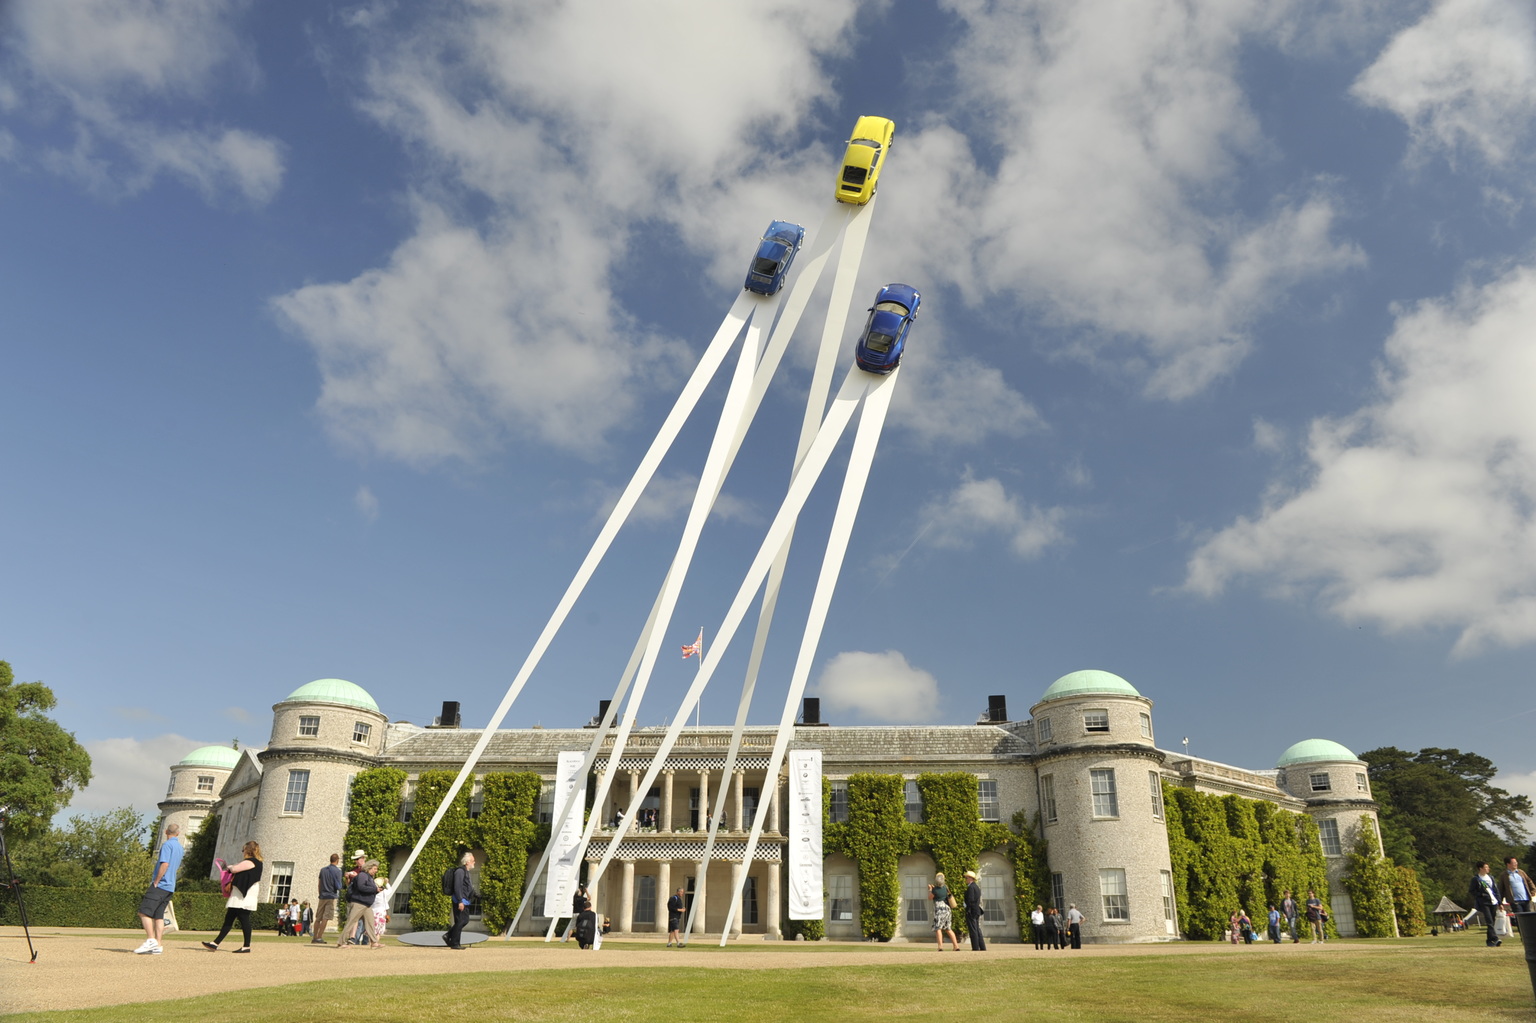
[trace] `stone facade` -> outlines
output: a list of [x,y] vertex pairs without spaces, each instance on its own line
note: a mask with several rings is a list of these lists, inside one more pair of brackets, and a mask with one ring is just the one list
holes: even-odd
[[[1056,903],[1076,905],[1086,915],[1085,942],[1162,942],[1179,936],[1160,783],[1263,800],[1316,817],[1323,831],[1336,923],[1348,934],[1354,918],[1339,880],[1362,821],[1376,817],[1363,762],[1337,743],[1309,739],[1286,750],[1276,770],[1246,770],[1165,751],[1156,745],[1151,702],[1124,680],[1105,672],[1083,670],[1056,680],[1022,721],[984,719],[973,726],[883,727],[797,726],[791,748],[820,748],[835,815],[838,789],[853,773],[895,773],[909,780],[909,814],[922,813],[914,779],[927,772],[968,772],[979,778],[981,820],[1040,819]],[[782,931],[787,788],[783,777],[765,777],[775,735],[764,727],[747,729],[733,775],[722,777],[730,729],[709,726],[685,729],[641,805],[639,824],[626,835],[604,877],[589,880],[596,910],[620,933],[666,933],[666,897],[682,885],[701,906],[704,932],[720,933],[732,892],[745,886],[745,907],[732,930],[775,937]],[[334,678],[310,683],[274,706],[271,740],[265,750],[224,751],[217,801],[206,804],[220,814],[219,856],[234,860],[247,839],[261,843],[269,866],[263,897],[314,898],[317,873],[333,852],[343,852],[351,777],[374,765],[405,770],[404,815],[413,811],[414,778],[424,771],[460,768],[482,735],[451,720],[425,727],[387,719],[364,689]],[[552,817],[555,766],[560,751],[589,749],[595,733],[591,728],[502,730],[492,736],[475,771],[538,772],[547,782],[538,808],[543,821]],[[663,737],[660,728],[634,731],[618,764],[612,790],[591,812],[602,824],[587,855],[595,868]],[[1011,863],[990,851],[976,864],[989,914],[983,926],[990,940],[1016,940],[1018,932]],[[824,864],[829,938],[859,937],[857,865],[833,854]],[[898,868],[904,895],[897,940],[932,940],[924,902],[935,864],[921,853],[903,858]],[[186,787],[206,786],[207,766],[184,761],[172,768],[171,794],[161,810],[188,816],[203,806]],[[706,879],[699,876],[707,821],[723,785],[726,795],[721,832]],[[758,805],[766,802],[766,827],[747,880],[741,874],[746,837]],[[409,929],[407,882],[395,894],[396,930]],[[522,920],[520,932],[543,933],[550,920],[533,915]],[[614,736],[604,739],[594,772],[606,770]],[[477,814],[481,795],[477,781],[470,812]]]

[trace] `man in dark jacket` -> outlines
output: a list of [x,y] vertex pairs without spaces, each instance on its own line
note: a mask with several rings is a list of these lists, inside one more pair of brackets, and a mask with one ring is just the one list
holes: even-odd
[[964,904],[969,939],[973,951],[986,951],[986,945],[981,928],[981,923],[984,916],[982,893],[977,880],[976,871],[967,870],[964,875],[967,882]]
[[1500,878],[1499,887],[1503,899],[1511,905],[1511,912],[1521,913],[1529,911],[1532,899],[1536,897],[1536,892],[1531,879],[1519,866],[1517,857],[1511,856],[1505,860],[1505,874]]
[[444,941],[451,949],[462,950],[461,937],[469,918],[469,907],[473,899],[473,893],[468,873],[475,865],[475,859],[473,853],[467,852],[462,855],[459,866],[454,869],[452,877],[452,901],[453,923],[450,929],[444,934]]
[[324,944],[324,934],[328,925],[336,914],[338,900],[343,884],[343,875],[339,866],[340,853],[333,853],[327,866],[321,869],[318,880],[318,899],[313,926],[312,944]]
[[598,929],[596,914],[592,909],[590,901],[584,901],[582,910],[575,916],[574,927],[574,935],[581,949],[588,949],[592,947],[596,940]]
[[1468,900],[1473,903],[1479,916],[1484,920],[1486,927],[1486,943],[1488,947],[1497,947],[1502,944],[1495,931],[1496,913],[1502,897],[1494,878],[1489,874],[1489,865],[1485,862],[1478,862],[1476,866],[1476,871],[1469,885]]

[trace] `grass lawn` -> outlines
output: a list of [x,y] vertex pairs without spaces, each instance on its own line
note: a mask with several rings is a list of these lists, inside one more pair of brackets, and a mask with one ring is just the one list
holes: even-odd
[[[1491,952],[1461,936],[1434,939],[1382,940],[1317,950],[1214,946],[1195,952],[1078,956],[1062,952],[1005,961],[966,956],[918,962],[914,955],[893,955],[888,965],[747,969],[605,967],[328,981],[245,991],[166,1002],[7,1016],[6,1023],[61,1023],[113,1021],[226,1020],[232,1023],[298,1023],[358,1019],[370,1023],[509,1020],[685,1023],[692,1019],[792,1023],[800,1021],[985,1020],[1125,1021],[1129,1023],[1296,1019],[1311,1023],[1533,1021],[1536,1005],[1520,948]],[[761,946],[767,958],[808,949],[786,944]]]

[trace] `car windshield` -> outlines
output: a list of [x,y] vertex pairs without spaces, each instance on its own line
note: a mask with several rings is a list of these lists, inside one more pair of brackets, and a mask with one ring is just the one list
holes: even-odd
[[872,148],[879,149],[880,147],[879,143],[875,141],[862,139],[853,139],[850,144],[866,146]]
[[882,333],[872,332],[867,337],[865,347],[872,351],[883,353],[890,351],[894,340],[893,336]]
[[756,257],[753,263],[753,272],[764,275],[772,275],[777,271],[778,267],[777,261],[761,257]]
[[899,302],[889,300],[877,303],[874,307],[876,311],[892,312],[904,316],[908,315],[909,310],[906,306]]

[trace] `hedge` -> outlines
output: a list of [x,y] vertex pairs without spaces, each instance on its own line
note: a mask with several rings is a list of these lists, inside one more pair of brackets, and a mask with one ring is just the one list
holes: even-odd
[[[441,877],[458,862],[462,849],[471,845],[475,838],[470,827],[469,805],[475,777],[470,775],[458,792],[420,853],[412,871],[409,909],[414,930],[446,930],[452,922],[451,898],[442,892]],[[416,778],[415,805],[409,826],[408,843],[415,847],[458,774],[451,771],[424,771]]]
[[547,842],[549,827],[534,822],[543,779],[536,773],[489,773],[483,778],[484,794],[483,811],[475,822],[485,859],[481,871],[481,898],[483,918],[490,933],[498,933],[510,925],[520,905],[525,885],[530,852]]
[[[91,888],[62,888],[22,885],[29,926],[38,927],[73,927],[136,928],[141,926],[136,912],[144,890],[116,891]],[[178,925],[183,930],[216,931],[221,927],[225,914],[225,898],[216,894],[178,892],[173,899]],[[276,929],[276,905],[262,901],[252,915],[253,929]],[[21,922],[16,899],[0,895],[0,925],[19,926]]]

